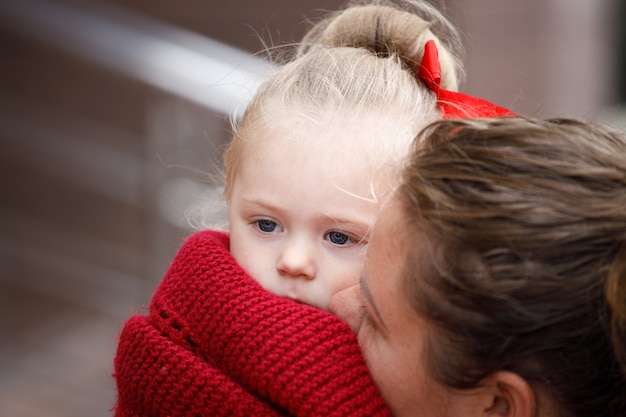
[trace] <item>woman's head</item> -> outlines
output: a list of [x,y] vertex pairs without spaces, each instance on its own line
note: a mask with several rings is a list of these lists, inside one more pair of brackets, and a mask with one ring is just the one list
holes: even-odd
[[[459,398],[481,399],[488,387],[503,389],[492,397],[500,398],[501,412],[519,404],[531,404],[528,415],[567,416],[622,416],[626,410],[625,354],[626,331],[626,141],[623,136],[599,126],[566,120],[539,121],[511,118],[497,120],[451,121],[436,123],[422,133],[405,173],[402,185],[380,215],[395,221],[379,218],[373,232],[364,279],[366,286],[377,288],[386,261],[375,250],[379,235],[387,233],[397,236],[399,256],[392,263],[403,265],[389,283],[403,315],[422,329],[414,352],[424,366],[430,387],[445,387],[443,393],[474,393],[454,398],[448,403],[459,404]],[[369,347],[372,337],[360,337],[368,363],[376,365],[378,359]]]

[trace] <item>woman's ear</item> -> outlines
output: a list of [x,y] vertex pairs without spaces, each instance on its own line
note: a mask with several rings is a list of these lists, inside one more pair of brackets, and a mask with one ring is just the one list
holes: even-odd
[[483,412],[483,417],[531,417],[535,415],[536,401],[535,394],[528,382],[517,374],[507,371],[498,371],[488,377],[485,381],[485,385],[489,392],[489,401]]

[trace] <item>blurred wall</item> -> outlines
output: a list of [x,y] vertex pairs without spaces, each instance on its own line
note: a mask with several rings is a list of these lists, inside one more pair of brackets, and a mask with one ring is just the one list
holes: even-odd
[[[109,415],[115,396],[111,374],[117,334],[124,319],[132,312],[143,309],[183,237],[190,232],[184,214],[196,198],[216,191],[212,186],[230,127],[227,113],[241,107],[248,88],[268,69],[243,52],[254,53],[268,45],[282,45],[299,39],[306,28],[304,17],[315,19],[325,9],[335,9],[341,1],[296,2],[288,0],[248,0],[214,1],[120,0],[104,2],[70,0],[0,1],[0,231],[0,400],[3,416],[58,416]],[[528,115],[597,117],[621,124],[617,86],[621,75],[616,57],[622,56],[618,35],[617,0],[534,0],[524,1],[462,0],[437,2],[459,23],[466,43],[467,80],[463,89]],[[229,68],[254,68],[231,81],[232,72],[193,71],[211,63],[205,58],[227,59]],[[236,48],[224,50],[214,39]]]
[[615,89],[617,78],[616,52],[619,46],[617,27],[620,22],[617,12],[617,0],[583,1],[559,0],[540,0],[509,2],[500,2],[488,0],[469,0],[458,3],[453,12],[465,32],[466,37],[468,78],[465,90],[472,94],[487,96],[496,102],[506,104],[517,112],[543,117],[565,116],[595,118],[619,99]]

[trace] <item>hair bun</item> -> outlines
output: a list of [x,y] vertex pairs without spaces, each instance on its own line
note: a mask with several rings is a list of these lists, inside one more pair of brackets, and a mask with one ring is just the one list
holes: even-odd
[[[406,8],[401,8],[394,4],[378,2],[374,4],[355,5],[330,15],[314,25],[312,29],[306,34],[298,51],[298,55],[305,54],[314,44],[332,47],[343,47],[364,48],[381,57],[398,56],[408,69],[415,73],[422,59],[426,42],[432,39],[437,45],[442,73],[441,87],[448,90],[457,91],[459,87],[463,73],[460,57],[454,53],[461,50],[459,38],[451,23],[439,12],[424,2],[409,2],[417,10],[411,11]],[[445,29],[441,32],[446,36],[441,39],[430,29],[435,27]]]

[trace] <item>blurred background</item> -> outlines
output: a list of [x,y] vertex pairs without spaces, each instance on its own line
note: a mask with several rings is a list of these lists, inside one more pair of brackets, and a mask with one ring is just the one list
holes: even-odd
[[[201,197],[216,191],[213,182],[230,129],[229,116],[240,111],[270,67],[258,52],[268,46],[286,45],[301,38],[310,20],[344,3],[338,0],[176,0],[0,0],[0,414],[5,417],[31,416],[109,416],[116,399],[112,364],[120,325],[134,312],[143,311],[182,238],[189,232],[184,213]],[[463,91],[486,98],[519,112],[540,117],[567,116],[601,120],[621,129],[626,124],[622,105],[626,99],[626,9],[623,0],[538,0],[516,1],[476,0],[432,0],[459,24],[465,40],[467,78]]]

